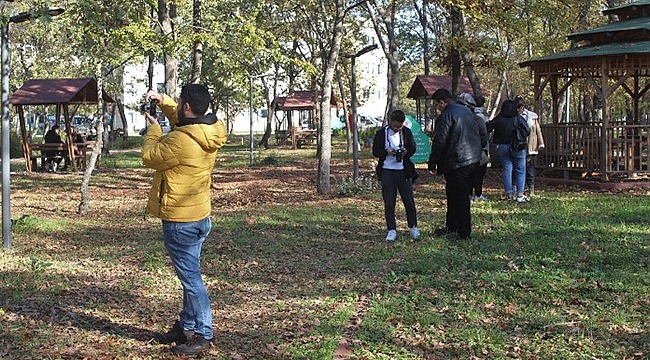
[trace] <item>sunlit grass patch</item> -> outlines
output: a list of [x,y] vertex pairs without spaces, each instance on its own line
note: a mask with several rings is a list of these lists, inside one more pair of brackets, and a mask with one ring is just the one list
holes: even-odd
[[44,234],[58,231],[64,228],[68,225],[68,222],[63,220],[58,220],[40,219],[34,216],[28,215],[24,215],[12,222],[12,231],[17,233],[32,234],[44,233]]

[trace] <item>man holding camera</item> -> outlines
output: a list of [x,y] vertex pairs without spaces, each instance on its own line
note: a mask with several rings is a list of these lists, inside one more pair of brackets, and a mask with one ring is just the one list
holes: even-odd
[[384,210],[386,223],[388,230],[386,241],[393,242],[397,239],[395,212],[397,192],[399,192],[406,211],[408,228],[409,226],[412,239],[417,239],[420,235],[417,225],[417,216],[412,184],[419,177],[410,158],[416,153],[416,144],[411,130],[404,126],[405,118],[404,111],[396,110],[390,114],[388,125],[377,131],[373,144],[373,156],[379,158],[377,169],[377,176],[382,185],[382,194],[384,202]]
[[211,231],[211,177],[218,149],[225,144],[227,136],[226,127],[212,114],[206,114],[211,101],[207,88],[198,84],[189,84],[182,87],[178,103],[166,95],[151,92],[146,95],[146,100],[157,103],[175,130],[164,136],[156,117],[149,113],[145,113],[148,123],[142,151],[143,164],[155,170],[146,211],[162,220],[163,240],[175,271],[183,287],[183,307],[178,320],[167,333],[156,333],[155,337],[161,344],[175,344],[171,351],[177,354],[197,354],[207,351],[213,338],[212,318],[209,296],[200,272],[200,257],[203,243]]
[[467,107],[456,103],[448,89],[438,89],[432,95],[432,99],[441,112],[435,122],[431,152],[428,164],[429,170],[437,170],[437,174],[443,174],[445,178],[445,190],[447,201],[447,207],[445,228],[436,229],[433,236],[440,236],[450,233],[456,233],[460,239],[469,239],[471,232],[470,194],[471,176],[478,167],[482,156],[483,149],[487,144],[487,135],[483,121],[475,116],[474,112]]

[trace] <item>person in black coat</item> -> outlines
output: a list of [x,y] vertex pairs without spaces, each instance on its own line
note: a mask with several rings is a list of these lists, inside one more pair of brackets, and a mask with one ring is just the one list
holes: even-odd
[[471,232],[470,198],[469,194],[473,172],[477,169],[481,160],[483,149],[487,144],[487,133],[477,125],[477,121],[474,113],[467,107],[456,103],[448,89],[437,89],[431,97],[441,112],[435,122],[431,153],[428,163],[429,170],[436,170],[445,177],[445,189],[447,201],[446,223],[444,228],[439,228],[434,232],[434,236],[440,236],[450,233],[456,233],[462,239],[469,239]]
[[[44,151],[45,159],[45,167],[52,169],[52,171],[56,172],[60,164],[61,160],[65,159],[64,165],[64,169],[68,167],[68,163],[69,159],[66,151]],[[43,139],[45,144],[64,144],[59,133],[60,129],[58,125],[54,125],[45,135]]]
[[417,214],[412,185],[418,176],[411,158],[416,153],[416,146],[412,131],[404,126],[405,118],[404,111],[396,110],[390,114],[388,126],[382,127],[375,135],[373,146],[373,156],[380,159],[376,169],[378,178],[381,182],[385,218],[388,231],[386,241],[393,242],[397,238],[395,212],[396,200],[398,190],[406,211],[408,227],[412,238],[417,239],[420,233],[417,227]]

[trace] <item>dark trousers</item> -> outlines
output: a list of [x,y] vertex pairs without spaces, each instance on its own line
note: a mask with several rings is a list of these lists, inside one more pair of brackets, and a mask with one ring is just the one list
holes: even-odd
[[445,174],[445,179],[446,183],[445,188],[447,200],[446,227],[448,232],[457,232],[461,238],[469,237],[471,232],[471,223],[470,200],[469,193],[472,179],[471,175],[478,167],[478,163],[473,164],[450,171]]
[[395,209],[396,205],[397,191],[399,193],[406,211],[407,219],[407,223],[409,228],[417,226],[417,216],[411,179],[405,179],[405,171],[401,170],[391,170],[383,169],[381,174],[382,192],[386,224],[388,230],[395,230],[396,226]]
[[473,195],[479,197],[482,195],[483,189],[483,183],[487,170],[487,164],[483,165],[484,166],[479,166],[475,169],[471,175],[471,182],[469,195],[471,196]]
[[529,188],[532,186],[534,187],[535,183],[535,172],[536,154],[527,154],[526,159],[526,175],[525,186]]

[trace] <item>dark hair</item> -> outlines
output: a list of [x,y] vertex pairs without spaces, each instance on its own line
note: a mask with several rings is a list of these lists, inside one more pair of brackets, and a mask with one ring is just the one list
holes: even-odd
[[485,97],[479,95],[475,97],[476,107],[483,107],[486,101]]
[[197,115],[204,115],[207,111],[210,105],[211,101],[210,95],[208,90],[205,86],[198,84],[187,84],[182,87],[181,92],[179,97],[182,102],[189,104],[191,108],[193,113]]
[[499,115],[502,117],[507,118],[515,117],[518,113],[517,110],[518,106],[518,102],[516,100],[512,100],[508,99],[503,102],[501,108]]
[[53,125],[51,128],[51,130],[58,130],[60,127],[57,125]]
[[448,90],[442,88],[438,88],[432,95],[432,99],[435,100],[441,100],[447,102],[454,99],[452,95]]
[[525,107],[526,106],[526,102],[524,98],[520,95],[516,97],[515,100],[517,104],[517,108],[519,108],[523,106]]
[[404,122],[405,120],[405,113],[401,110],[395,110],[391,112],[389,119],[392,121]]

